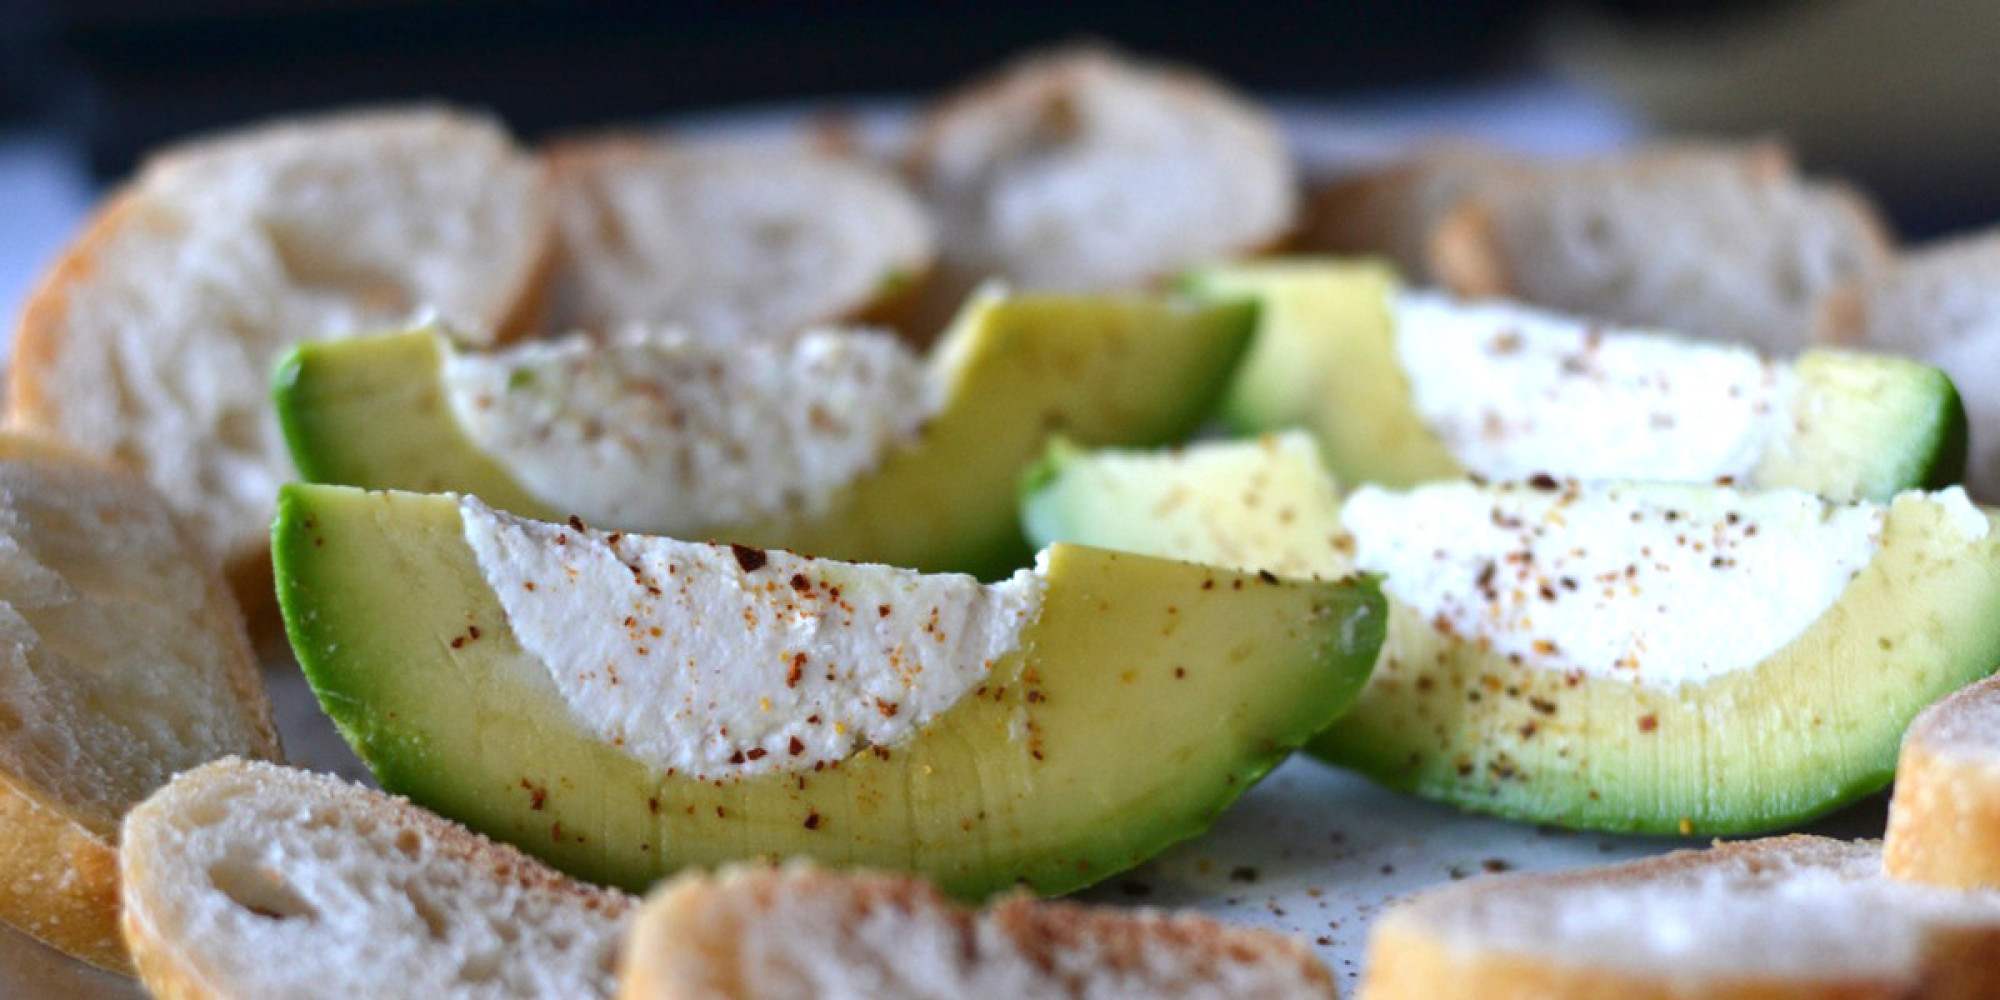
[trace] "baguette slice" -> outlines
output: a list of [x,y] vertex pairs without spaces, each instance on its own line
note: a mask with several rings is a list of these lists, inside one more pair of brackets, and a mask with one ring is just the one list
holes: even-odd
[[418,997],[434,1000],[497,998],[584,1000],[611,996],[618,939],[637,902],[621,893],[573,882],[509,847],[496,844],[401,800],[324,775],[265,764],[226,759],[183,775],[130,813],[119,861],[124,884],[124,930],[146,988],[164,1000],[309,1000],[313,998]]
[[1831,290],[1886,267],[1893,249],[1884,224],[1860,194],[1840,186],[1802,180],[1784,150],[1769,144],[1740,148],[1671,147],[1626,157],[1551,166],[1495,178],[1440,219],[1428,247],[1439,282],[1466,296],[1508,296],[1623,323],[1660,325],[1712,339],[1751,344],[1767,353],[1790,354],[1808,342],[1821,298]]
[[1749,343],[1771,354],[1796,352],[1810,337],[1821,298],[1831,289],[1875,273],[1888,264],[1892,248],[1886,227],[1863,197],[1843,187],[1803,180],[1782,146],[1764,143],[1739,146],[1666,145],[1623,154],[1566,161],[1541,160],[1459,145],[1437,146],[1391,167],[1338,180],[1316,192],[1302,244],[1308,251],[1385,254],[1419,284],[1436,282],[1464,296],[1506,296],[1630,325],[1665,327],[1712,339]]
[[767,148],[667,143],[620,137],[558,146],[547,155],[559,227],[561,258],[550,327],[607,330],[642,324],[683,326],[700,336],[721,339],[785,337],[818,323],[889,321],[910,298],[933,263],[935,241],[926,211],[896,177],[864,159],[799,146]]
[[1230,927],[1206,917],[1097,908],[1011,896],[980,912],[951,904],[926,882],[902,875],[841,875],[796,865],[780,869],[737,868],[721,876],[685,876],[652,895],[628,936],[620,976],[620,1000],[811,1000],[815,998],[1095,998],[1203,998],[1331,998],[1336,994],[1330,973],[1303,945],[1275,932]]
[[1943,369],[1961,389],[1971,425],[1971,451],[1968,457],[1967,482],[1973,493],[1986,503],[2000,502],[2000,230],[1992,230],[1919,250],[1872,279],[1859,282],[1829,296],[1822,314],[1821,338],[1914,356]]
[[1932,706],[1917,717],[1904,736],[1884,851],[1885,870],[1893,878],[1951,888],[2000,889],[2000,676],[1974,684]]
[[1293,225],[1296,210],[1295,165],[1273,119],[1215,82],[1182,69],[1139,63],[1099,49],[1073,48],[1032,56],[944,99],[922,121],[907,168],[939,214],[943,256],[960,285],[993,275],[1024,289],[1103,291],[1137,288],[1201,263],[1237,256],[1278,243]]
[[127,810],[181,770],[227,754],[278,755],[272,716],[240,614],[228,591],[158,497],[137,477],[28,438],[0,436],[0,672],[0,918],[62,950],[110,970],[131,971],[117,931],[116,851],[120,821]]
[[1882,874],[1880,844],[1798,836],[1732,843],[1597,869],[1490,877],[1421,894],[1381,917],[1371,935],[1361,1000],[1491,1000],[1619,997],[1629,1000],[1834,1000],[1992,997],[2000,980],[2000,893],[1955,891],[1897,883]]
[[[1309,194],[1297,243],[1301,251],[1342,256],[1375,256],[1387,259],[1412,285],[1435,285],[1433,238],[1441,221],[1464,200],[1485,185],[1535,169],[1528,161],[1466,142],[1446,142],[1426,147],[1417,153],[1378,168],[1345,174],[1314,185]],[[1446,246],[1447,252],[1461,248]]]
[[339,115],[254,128],[165,152],[108,202],[32,293],[17,333],[10,375],[12,421],[137,467],[194,529],[208,551],[227,562],[247,604],[260,577],[276,489],[292,472],[268,399],[272,365],[290,345],[395,322],[416,310],[434,310],[468,330],[504,329],[527,313],[548,260],[549,222],[540,173],[498,125],[486,119],[433,109]]

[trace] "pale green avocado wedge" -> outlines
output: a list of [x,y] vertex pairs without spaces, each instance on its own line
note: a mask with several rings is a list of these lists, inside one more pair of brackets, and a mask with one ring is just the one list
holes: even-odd
[[[1193,294],[1233,299],[1251,295],[1263,303],[1256,342],[1224,397],[1220,410],[1232,430],[1245,434],[1298,426],[1312,432],[1342,483],[1402,486],[1478,473],[1494,479],[1507,478],[1454,451],[1418,414],[1409,375],[1398,355],[1395,302],[1402,291],[1392,270],[1377,263],[1300,259],[1231,265],[1189,274],[1182,286]],[[1884,355],[1812,349],[1789,363],[1798,388],[1790,400],[1790,422],[1763,447],[1750,471],[1733,477],[1745,487],[1796,487],[1835,500],[1886,500],[1904,489],[1941,487],[1961,481],[1966,455],[1968,422],[1958,392],[1940,369]],[[1591,448],[1577,447],[1562,456],[1568,466],[1536,469],[1558,477],[1600,479],[1636,473],[1608,473],[1595,465]],[[1587,424],[1594,418],[1588,406],[1545,412],[1547,427]]]
[[[2000,524],[1991,512],[1954,510],[1931,495],[1909,493],[1888,504],[1879,547],[1826,611],[1772,655],[1746,669],[1667,689],[1546,669],[1483,649],[1475,637],[1456,638],[1392,595],[1390,629],[1376,671],[1360,701],[1307,750],[1391,786],[1481,812],[1576,828],[1705,836],[1759,833],[1816,817],[1890,783],[1903,729],[1924,706],[2000,667]],[[1328,539],[1344,514],[1320,458],[1298,432],[1270,439],[1206,444],[1171,453],[1054,448],[1029,478],[1023,508],[1027,531],[1038,545],[1063,541],[1306,577],[1337,578],[1353,571],[1354,539]],[[1634,485],[1634,495],[1699,500],[1713,487]],[[1687,622],[1689,629],[1728,628],[1727,620]],[[1983,537],[1967,540],[1967,519]]]
[[[283,491],[273,539],[279,594],[289,636],[319,701],[384,787],[587,879],[638,891],[678,869],[762,857],[809,856],[830,864],[915,871],[968,900],[1022,883],[1044,893],[1061,893],[1100,880],[1206,828],[1229,803],[1346,708],[1362,688],[1382,640],[1386,605],[1371,582],[1303,583],[1081,547],[1060,545],[1045,553],[1042,609],[980,686],[895,743],[861,751],[822,770],[704,779],[662,774],[572,721],[544,663],[524,651],[466,536],[459,498],[294,484]],[[831,575],[879,572],[884,568],[825,562]]]
[[[1200,304],[1164,298],[980,296],[959,316],[931,356],[932,375],[944,381],[943,404],[916,440],[844,487],[816,514],[713,525],[704,536],[853,560],[996,577],[1024,564],[1031,554],[1019,536],[1014,502],[1018,475],[1054,431],[1091,444],[1155,445],[1185,438],[1207,417],[1251,340],[1257,306],[1246,300]],[[532,496],[507,470],[506,457],[481,453],[459,425],[444,395],[440,374],[450,343],[434,329],[314,343],[297,348],[278,368],[275,392],[279,418],[295,464],[303,480],[368,488],[467,493],[522,516],[558,521],[577,512],[559,498]],[[653,532],[653,525],[592,521],[602,527]]]

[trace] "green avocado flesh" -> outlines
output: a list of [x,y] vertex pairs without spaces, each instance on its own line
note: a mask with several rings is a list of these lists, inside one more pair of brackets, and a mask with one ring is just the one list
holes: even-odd
[[[1903,729],[1922,707],[2000,667],[2000,521],[1976,543],[1955,534],[1936,502],[1910,493],[1890,504],[1879,549],[1823,615],[1774,654],[1753,667],[1674,687],[1648,687],[1521,664],[1440,630],[1414,608],[1390,598],[1390,629],[1374,674],[1360,701],[1307,749],[1394,787],[1475,810],[1539,822],[1600,830],[1715,835],[1762,832],[1812,818],[1890,782]],[[1325,524],[1340,515],[1314,455],[1239,441],[1169,454],[1067,451],[1053,455],[1038,469],[1023,508],[1030,534],[1041,544],[1061,540],[1241,567],[1278,567],[1302,575],[1336,576],[1350,572],[1351,545],[1327,544]],[[1107,492],[1120,497],[1116,508],[1095,499]],[[1690,629],[1726,626],[1719,622],[1689,622]]]
[[[1196,273],[1184,282],[1191,293],[1234,299],[1252,295],[1263,304],[1256,342],[1220,406],[1231,427],[1242,434],[1298,426],[1315,434],[1330,466],[1344,483],[1396,486],[1460,477],[1468,471],[1417,414],[1408,375],[1397,355],[1394,303],[1400,289],[1392,271],[1377,264],[1295,260],[1230,266]],[[1789,430],[1765,451],[1743,485],[1762,488],[1792,487],[1835,500],[1886,500],[1907,488],[1937,488],[1960,481],[1965,463],[1967,423],[1961,400],[1949,379],[1937,368],[1893,357],[1832,351],[1807,351],[1792,363],[1798,386]],[[1540,470],[1559,477],[1602,478],[1580,451],[1575,467]],[[1591,414],[1579,411],[1568,419],[1588,422]]]
[[[1207,416],[1250,341],[1257,308],[1244,300],[1203,306],[1168,300],[1033,296],[978,299],[953,325],[931,361],[935,374],[946,381],[945,402],[915,442],[843,488],[820,515],[716,525],[708,537],[835,558],[996,577],[1024,564],[1030,554],[1019,535],[1014,504],[1017,477],[1054,431],[1091,444],[1159,444],[1185,437]],[[504,457],[482,454],[461,430],[444,395],[440,372],[448,346],[434,331],[322,342],[299,347],[280,367],[276,387],[277,410],[295,463],[306,481],[425,492],[452,491],[477,495],[494,507],[537,519],[560,521],[573,511],[556,498],[532,497],[506,470]],[[660,530],[645,524],[598,524],[633,531]]]
[[982,686],[895,744],[862,751],[821,771],[768,773],[715,781],[661,774],[573,722],[544,665],[522,650],[466,539],[457,498],[293,484],[283,492],[273,538],[278,588],[290,640],[322,705],[385,787],[586,879],[639,890],[679,868],[761,857],[809,856],[828,863],[916,871],[965,899],[1024,883],[1043,893],[1060,893],[1102,879],[1206,828],[1218,813],[1289,753],[1331,722],[1360,692],[1381,643],[1387,611],[1371,583],[1296,583],[1082,547],[1058,546],[1046,553],[1043,610]]

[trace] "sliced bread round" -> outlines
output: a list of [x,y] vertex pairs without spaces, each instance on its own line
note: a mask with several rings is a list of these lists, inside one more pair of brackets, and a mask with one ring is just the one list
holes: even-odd
[[1552,874],[1519,874],[1485,878],[1420,894],[1382,916],[1371,935],[1361,1000],[1560,1000],[1615,997],[1631,1000],[1869,1000],[1989,996],[2000,977],[2000,893],[1951,891],[1899,883],[1883,876],[1880,844],[1783,836],[1679,852],[1620,865]]
[[502,330],[530,310],[548,260],[548,210],[539,171],[498,125],[486,119],[433,109],[348,114],[264,126],[171,150],[153,160],[106,204],[31,295],[16,335],[9,387],[12,421],[138,468],[194,530],[208,551],[251,581],[264,557],[276,488],[292,472],[269,402],[272,363],[292,344],[388,324],[418,310],[434,310],[469,330]]
[[1211,80],[1186,70],[1135,62],[1099,49],[1075,48],[1032,56],[944,99],[922,121],[908,161],[909,172],[939,214],[942,255],[961,285],[993,275],[1027,289],[1097,291],[1136,288],[1193,266],[1274,245],[1289,233],[1296,212],[1295,166],[1276,124],[1268,115]]
[[137,476],[31,439],[0,435],[0,649],[0,844],[0,918],[45,942],[107,969],[130,971],[117,930],[116,856],[119,825],[126,811],[182,770],[230,753],[275,757],[279,751],[271,711],[239,611],[226,588],[162,502]]
[[842,875],[797,865],[781,869],[739,868],[718,876],[686,876],[655,892],[630,931],[621,968],[620,1000],[813,1000],[824,997],[865,997],[883,1000],[934,998],[1186,998],[1190,1000],[1331,998],[1336,994],[1330,973],[1303,945],[1275,932],[1231,927],[1205,917],[1044,902],[1017,894],[979,912],[952,904],[927,883],[908,876],[877,874]]
[[1663,147],[1630,155],[1503,171],[1461,201],[1438,221],[1426,247],[1433,272],[1442,284],[1465,296],[1500,295],[1622,323],[1666,327],[1704,338],[1746,343],[1773,354],[1794,353],[1808,342],[1821,298],[1830,290],[1886,267],[1893,249],[1884,224],[1861,196],[1848,188],[1800,179],[1785,151],[1769,144],[1744,147]]
[[1946,887],[2000,889],[2000,676],[1976,683],[1937,703],[1918,716],[1905,735],[1898,766],[1884,852],[1885,870],[1894,878]]
[[154,996],[170,1000],[246,1000],[422,996],[428,1000],[586,1000],[611,996],[618,938],[637,903],[623,894],[576,883],[509,847],[496,844],[401,800],[323,775],[267,764],[227,759],[185,774],[129,814],[119,861],[123,881],[124,929],[142,980]]
[[556,146],[547,156],[559,227],[561,258],[550,326],[605,331],[633,325],[674,324],[711,339],[780,338],[826,321],[884,321],[906,302],[933,265],[934,238],[927,214],[898,178],[863,158],[796,146],[763,148],[650,141],[634,137]]
[[1533,169],[1523,159],[1465,142],[1444,142],[1375,168],[1349,172],[1314,184],[1309,193],[1295,247],[1302,252],[1343,256],[1376,256],[1386,258],[1413,285],[1435,284],[1433,238],[1440,221],[1479,188],[1517,171]]
[[1976,497],[1987,503],[2000,503],[2000,230],[1993,230],[1918,249],[1884,272],[1829,296],[1821,315],[1820,338],[1913,356],[1943,369],[1958,386],[1971,426],[1966,482]]

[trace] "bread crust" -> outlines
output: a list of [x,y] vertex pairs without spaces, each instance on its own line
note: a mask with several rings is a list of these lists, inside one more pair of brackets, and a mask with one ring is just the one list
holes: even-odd
[[1954,747],[1950,728],[1978,728],[2000,703],[2000,676],[1976,683],[1937,703],[1920,715],[1907,731],[1898,764],[1884,851],[1884,870],[1891,878],[1954,889],[2000,888],[2000,755],[1981,745]]
[[1537,955],[1506,951],[1473,942],[1453,942],[1440,933],[1434,913],[1451,913],[1482,898],[1504,895],[1526,883],[1554,891],[1602,886],[1637,886],[1731,864],[1751,873],[1771,867],[1868,862],[1876,846],[1801,835],[1719,844],[1706,851],[1682,851],[1603,868],[1492,877],[1435,891],[1403,904],[1378,920],[1371,934],[1366,973],[1359,1000],[1587,1000],[1608,997],[1655,1000],[1929,1000],[1993,995],[1992,983],[2000,980],[2000,925],[1933,925],[1925,929],[1921,951],[1911,975],[1887,980],[1858,976],[1811,979],[1735,974],[1706,974],[1693,961],[1676,976],[1641,974],[1593,964],[1591,955],[1565,955],[1553,947]]
[[117,846],[43,803],[36,794],[0,773],[0,920],[55,948],[108,971],[130,976],[136,974],[121,939],[118,924]]
[[48,426],[55,403],[43,393],[44,373],[53,365],[62,342],[59,331],[63,328],[73,290],[96,269],[100,250],[138,207],[137,193],[129,186],[113,191],[86,224],[85,229],[61,254],[30,292],[14,334],[7,374],[8,425],[34,430]]
[[1705,980],[1675,981],[1625,975],[1611,970],[1553,963],[1507,954],[1470,954],[1452,949],[1414,927],[1386,920],[1378,924],[1371,938],[1368,971],[1357,1000],[1603,1000],[1614,997],[1620,1000],[1906,1000],[1944,994],[1911,994],[1901,985],[1881,982],[1805,983],[1755,979],[1728,981]]

